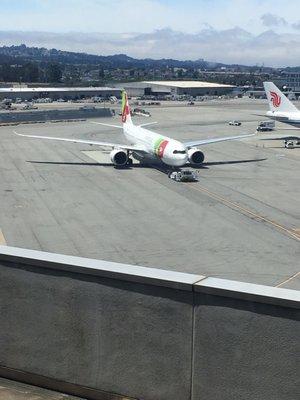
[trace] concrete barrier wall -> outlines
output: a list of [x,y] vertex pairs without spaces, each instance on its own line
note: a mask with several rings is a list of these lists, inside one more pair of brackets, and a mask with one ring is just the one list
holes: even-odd
[[66,391],[93,399],[116,398],[112,394],[145,400],[226,399],[291,399],[296,398],[297,342],[299,335],[299,293],[291,290],[279,289],[209,278],[201,276],[52,254],[0,246],[0,375]]
[[11,112],[4,112],[0,113],[0,123],[35,122],[42,122],[54,120],[58,120],[90,118],[111,117],[113,112],[108,108],[97,108],[95,109],[88,109],[82,110],[78,109],[74,110],[39,110],[35,111]]
[[275,400],[286,399],[296,399],[299,394],[299,351],[300,330],[299,317],[299,304],[300,296],[299,292],[288,290],[211,278],[207,278],[195,286],[194,313],[195,311],[193,386],[193,399],[221,400],[244,399],[254,400],[269,399]]

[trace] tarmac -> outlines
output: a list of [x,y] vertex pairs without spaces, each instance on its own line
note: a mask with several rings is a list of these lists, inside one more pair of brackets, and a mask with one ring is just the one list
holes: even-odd
[[69,395],[64,394],[30,385],[2,378],[0,378],[0,400],[83,400],[83,399]]
[[[194,183],[176,183],[158,168],[144,167],[135,162],[130,169],[116,169],[110,164],[109,151],[93,146],[31,139],[14,135],[13,130],[26,134],[72,137],[123,143],[127,142],[120,131],[83,121],[79,122],[34,124],[0,127],[0,243],[19,247],[173,270],[300,290],[299,270],[300,226],[299,197],[299,172],[300,148],[285,149],[281,138],[299,133],[284,130],[288,125],[278,124],[274,133],[260,133],[253,137],[237,141],[225,142],[202,146],[206,159],[199,171],[199,181]],[[159,107],[142,107],[151,112],[151,118],[135,117],[136,123],[158,121],[157,125],[150,128],[167,136],[184,141],[206,138],[254,133],[258,122],[267,118],[253,114],[263,114],[267,109],[266,100],[235,99],[206,101],[189,107],[184,103],[163,104]],[[234,119],[242,121],[241,127],[229,126],[227,122]],[[98,121],[116,124],[121,123],[117,117]],[[277,140],[261,140],[269,138]]]

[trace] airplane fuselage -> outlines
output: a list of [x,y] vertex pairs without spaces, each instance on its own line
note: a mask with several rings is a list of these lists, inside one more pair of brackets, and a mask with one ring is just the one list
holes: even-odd
[[288,124],[299,128],[300,126],[300,112],[288,112],[272,111],[268,111],[266,114],[267,117],[276,121]]
[[183,166],[187,163],[188,159],[188,155],[186,147],[182,143],[178,141],[141,127],[130,124],[124,123],[123,128],[124,134],[128,141],[135,145],[143,146],[147,154],[148,158],[156,159],[160,160],[167,165],[175,167],[179,167]]

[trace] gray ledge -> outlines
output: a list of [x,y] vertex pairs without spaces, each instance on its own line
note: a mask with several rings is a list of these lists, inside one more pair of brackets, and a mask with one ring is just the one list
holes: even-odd
[[79,257],[58,254],[20,248],[5,246],[0,246],[0,261],[12,262],[16,268],[20,265],[34,266],[36,267],[86,275],[146,284],[160,286],[187,291],[234,298],[244,300],[296,308],[300,309],[300,292],[295,290],[260,285],[222,279],[193,274],[169,271],[161,269],[144,267]]
[[273,287],[242,282],[216,278],[211,277],[207,277],[194,285],[195,292],[205,293],[207,294],[235,298],[244,300],[277,305],[287,307],[291,307],[300,309],[300,291],[282,288]]
[[117,279],[145,284],[149,284],[183,290],[189,291],[193,291],[193,285],[197,282],[205,278],[204,276],[171,271],[160,269],[144,267],[92,259],[45,252],[20,248],[5,246],[0,246],[0,261],[7,261],[12,263],[51,269],[59,271],[66,271],[72,273],[77,273],[113,279]]

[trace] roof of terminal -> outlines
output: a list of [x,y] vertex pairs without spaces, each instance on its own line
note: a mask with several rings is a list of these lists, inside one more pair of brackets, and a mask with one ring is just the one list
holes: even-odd
[[45,92],[71,92],[92,91],[96,91],[117,90],[121,90],[120,88],[102,87],[9,87],[7,88],[0,88],[0,93],[13,93],[17,92],[23,93],[27,93],[27,92],[31,93],[38,92],[36,93]]
[[217,83],[201,81],[145,81],[144,83],[152,85],[157,85],[174,87],[183,88],[219,88],[223,87],[225,88],[236,87],[233,85],[221,84]]

